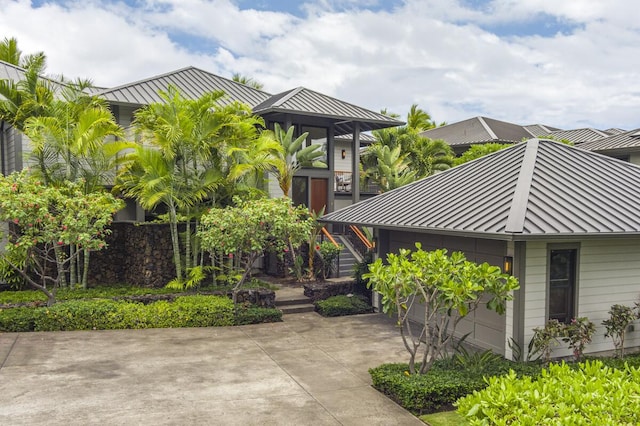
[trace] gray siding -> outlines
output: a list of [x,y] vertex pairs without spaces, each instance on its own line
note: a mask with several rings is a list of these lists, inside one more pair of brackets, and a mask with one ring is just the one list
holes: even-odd
[[[615,239],[587,240],[580,242],[580,252],[577,291],[577,317],[587,316],[597,327],[592,343],[586,346],[586,353],[614,350],[612,340],[604,337],[605,330],[601,322],[607,318],[610,307],[615,304],[631,306],[640,299],[640,287],[638,268],[640,264],[640,239]],[[525,349],[533,335],[533,328],[543,327],[546,321],[548,300],[547,295],[547,242],[528,242],[526,251],[525,304],[524,325]],[[640,347],[640,327],[636,324],[636,330],[627,334],[625,345],[627,348]],[[570,352],[563,342],[553,350],[553,356],[571,356]]]
[[[423,250],[431,250],[446,248],[450,253],[454,251],[462,251],[469,260],[480,263],[486,262],[498,266],[502,266],[502,262],[507,249],[507,243],[503,241],[455,237],[445,237],[438,235],[419,234],[404,232],[389,232],[389,252],[396,252],[401,248],[415,249],[415,242],[421,242]],[[456,331],[457,338],[467,334],[466,342],[485,349],[490,349],[496,353],[505,354],[506,317],[489,310],[482,303],[476,311],[460,322]],[[420,312],[422,307],[417,307],[411,313],[412,319],[421,322],[422,318]]]

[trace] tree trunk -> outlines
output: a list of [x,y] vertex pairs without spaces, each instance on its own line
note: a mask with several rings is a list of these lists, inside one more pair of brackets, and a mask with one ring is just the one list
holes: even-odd
[[170,229],[172,241],[174,262],[175,267],[176,271],[176,278],[181,281],[183,277],[182,273],[181,256],[180,250],[178,230],[177,217],[175,206],[171,205],[169,206],[170,220]]
[[58,282],[61,287],[67,287],[67,283],[66,276],[64,268],[64,264],[63,255],[65,254],[58,246],[54,246],[54,252],[56,260],[56,265],[58,276]]
[[82,280],[82,287],[87,290],[88,284],[88,275],[90,260],[90,252],[89,250],[85,248],[84,251],[83,267]]
[[185,234],[185,270],[188,271],[191,267],[191,237],[190,211],[187,208],[186,216],[187,218]]
[[77,281],[77,274],[75,254],[76,254],[76,248],[74,244],[69,244],[69,257],[70,261],[69,270],[69,280],[70,278],[69,285],[71,289],[75,288]]

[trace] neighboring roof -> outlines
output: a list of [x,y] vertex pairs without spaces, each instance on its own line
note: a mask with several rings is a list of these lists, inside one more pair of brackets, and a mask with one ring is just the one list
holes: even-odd
[[384,115],[340,100],[303,87],[299,87],[273,96],[253,108],[253,112],[260,115],[266,115],[272,113],[287,113],[339,120],[335,125],[336,135],[353,133],[353,122],[360,122],[360,131],[367,131],[396,126],[403,125],[403,122]]
[[510,240],[569,238],[596,236],[621,236],[640,233],[640,167],[632,164],[548,140],[533,139],[508,148],[325,215],[321,221],[339,223],[348,223],[381,228]]
[[441,139],[447,142],[451,147],[462,146],[468,146],[473,144],[494,142],[501,143],[515,143],[534,136],[522,126],[515,124],[485,117],[475,117],[469,119],[424,131],[421,135],[431,139]]
[[117,87],[104,90],[96,94],[113,103],[144,105],[163,101],[157,93],[161,90],[166,90],[169,85],[179,87],[183,96],[194,99],[201,96],[205,93],[221,89],[227,95],[221,104],[227,104],[237,100],[254,107],[270,97],[271,95],[265,92],[243,84],[216,75],[194,67],[188,67]]
[[[376,138],[372,135],[368,133],[360,133],[360,142],[364,144],[370,144],[375,142]],[[335,137],[336,142],[337,141],[343,141],[349,142],[353,141],[353,134],[343,134],[345,135],[340,135]]]
[[540,124],[529,125],[523,126],[532,136],[537,137],[542,137],[550,135],[552,132],[562,130],[562,129],[557,128]]
[[602,153],[608,153],[623,152],[636,151],[640,150],[640,129],[635,129],[623,133],[617,134],[604,138],[595,141],[583,143],[579,145],[579,148],[590,151]]
[[[0,80],[11,80],[15,82],[19,81],[24,79],[26,70],[22,68],[12,64],[0,60]],[[48,81],[52,86],[54,90],[60,89],[65,86],[64,83],[48,77],[44,76],[39,76],[40,79]]]
[[610,135],[614,135],[626,132],[626,130],[618,128],[611,128],[604,130],[604,132]]
[[610,134],[596,129],[590,128],[580,128],[582,129],[563,130],[553,131],[552,133],[545,135],[540,136],[552,136],[559,140],[567,140],[575,144],[583,143],[600,139],[604,137],[610,136]]

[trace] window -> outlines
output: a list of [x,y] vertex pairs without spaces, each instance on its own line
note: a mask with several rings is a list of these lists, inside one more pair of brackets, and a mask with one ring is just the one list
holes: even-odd
[[562,323],[568,323],[575,317],[577,258],[577,248],[549,249],[549,270],[548,315],[548,319],[556,319]]

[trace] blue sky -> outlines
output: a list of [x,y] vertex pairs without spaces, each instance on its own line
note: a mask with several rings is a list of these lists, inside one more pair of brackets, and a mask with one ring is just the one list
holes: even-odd
[[541,123],[560,128],[594,127],[602,129],[617,127],[629,129],[640,127],[640,27],[635,0],[335,0],[298,1],[288,0],[57,0],[0,0],[0,37],[16,37],[23,52],[45,51],[49,59],[49,73],[91,78],[98,86],[115,86],[191,65],[228,77],[237,72],[260,81],[271,94],[302,85],[376,111],[383,108],[404,115],[415,102],[439,121],[453,122],[479,115],[522,124]]

